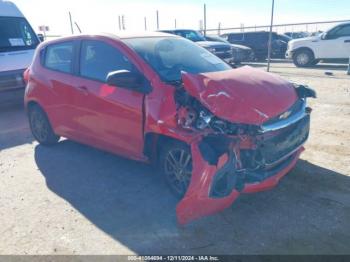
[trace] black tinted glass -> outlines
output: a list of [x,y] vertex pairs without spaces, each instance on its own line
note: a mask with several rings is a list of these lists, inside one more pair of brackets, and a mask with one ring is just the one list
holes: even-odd
[[119,50],[112,46],[106,43],[99,41],[83,41],[82,46],[80,61],[80,75],[88,78],[95,79],[100,81],[105,82],[107,77],[108,73],[119,70],[127,70],[132,71],[133,66],[130,62]]

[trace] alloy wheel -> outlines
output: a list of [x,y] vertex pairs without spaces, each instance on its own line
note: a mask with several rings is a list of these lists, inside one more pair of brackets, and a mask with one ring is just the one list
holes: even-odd
[[190,153],[183,149],[174,149],[168,151],[165,162],[165,174],[168,178],[171,185],[178,195],[183,196],[186,192],[190,183],[191,178],[192,174],[192,159]]

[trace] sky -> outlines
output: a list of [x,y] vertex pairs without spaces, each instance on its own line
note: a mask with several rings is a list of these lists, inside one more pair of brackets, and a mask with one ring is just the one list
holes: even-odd
[[[159,10],[159,19],[160,29],[170,29],[175,27],[175,18],[177,23],[177,28],[188,28],[199,29],[200,21],[203,17],[203,6],[205,2],[207,9],[207,28],[218,28],[218,24],[221,23],[221,28],[245,26],[266,25],[270,23],[271,5],[272,0],[175,0],[171,1],[167,0],[78,0],[12,0],[21,10],[37,32],[39,25],[46,25],[50,27],[49,35],[67,35],[71,33],[68,11],[72,14],[73,22],[77,22],[83,33],[96,32],[104,32],[115,33],[119,32],[118,21],[118,15],[124,15],[126,30],[137,31],[145,31],[144,18],[146,17],[148,31],[156,30],[156,10]],[[275,16],[274,20],[276,24],[350,19],[350,0],[275,0]],[[291,31],[305,30],[305,27],[286,27],[279,30]],[[330,25],[325,25],[307,29],[317,31],[326,29]]]

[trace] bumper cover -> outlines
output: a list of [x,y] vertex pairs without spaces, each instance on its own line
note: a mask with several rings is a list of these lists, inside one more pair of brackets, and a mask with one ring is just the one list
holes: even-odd
[[[223,154],[219,159],[217,165],[210,165],[203,157],[200,151],[198,141],[191,144],[193,166],[192,177],[189,187],[184,197],[179,203],[176,208],[177,219],[179,224],[186,224],[198,218],[216,213],[229,207],[238,197],[242,193],[251,193],[258,192],[270,189],[276,186],[282,177],[286,175],[296,164],[298,159],[304,148],[300,147],[297,151],[279,164],[274,167],[267,170],[261,170],[256,173],[247,173],[242,176],[239,173],[231,172],[227,176],[235,176],[237,183],[231,183],[230,193],[222,197],[213,196],[213,188],[215,184],[216,177],[225,170],[225,165],[231,162],[230,157],[227,153]],[[243,178],[244,187],[240,189],[239,180]]]

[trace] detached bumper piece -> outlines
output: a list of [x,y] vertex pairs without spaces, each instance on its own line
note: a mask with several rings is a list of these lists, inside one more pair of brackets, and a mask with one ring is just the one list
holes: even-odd
[[[216,165],[212,162],[210,163],[204,159],[199,147],[199,143],[198,141],[191,144],[193,166],[192,177],[189,187],[183,199],[179,203],[176,208],[177,217],[179,224],[185,224],[201,217],[213,214],[222,210],[230,206],[239,195],[239,192],[234,188],[235,180],[233,171],[235,162],[232,158],[232,155],[225,153],[218,157]],[[218,174],[219,178],[231,180],[230,184],[231,188],[227,188],[228,184],[222,188],[218,187],[218,191],[212,189],[213,182]]]

